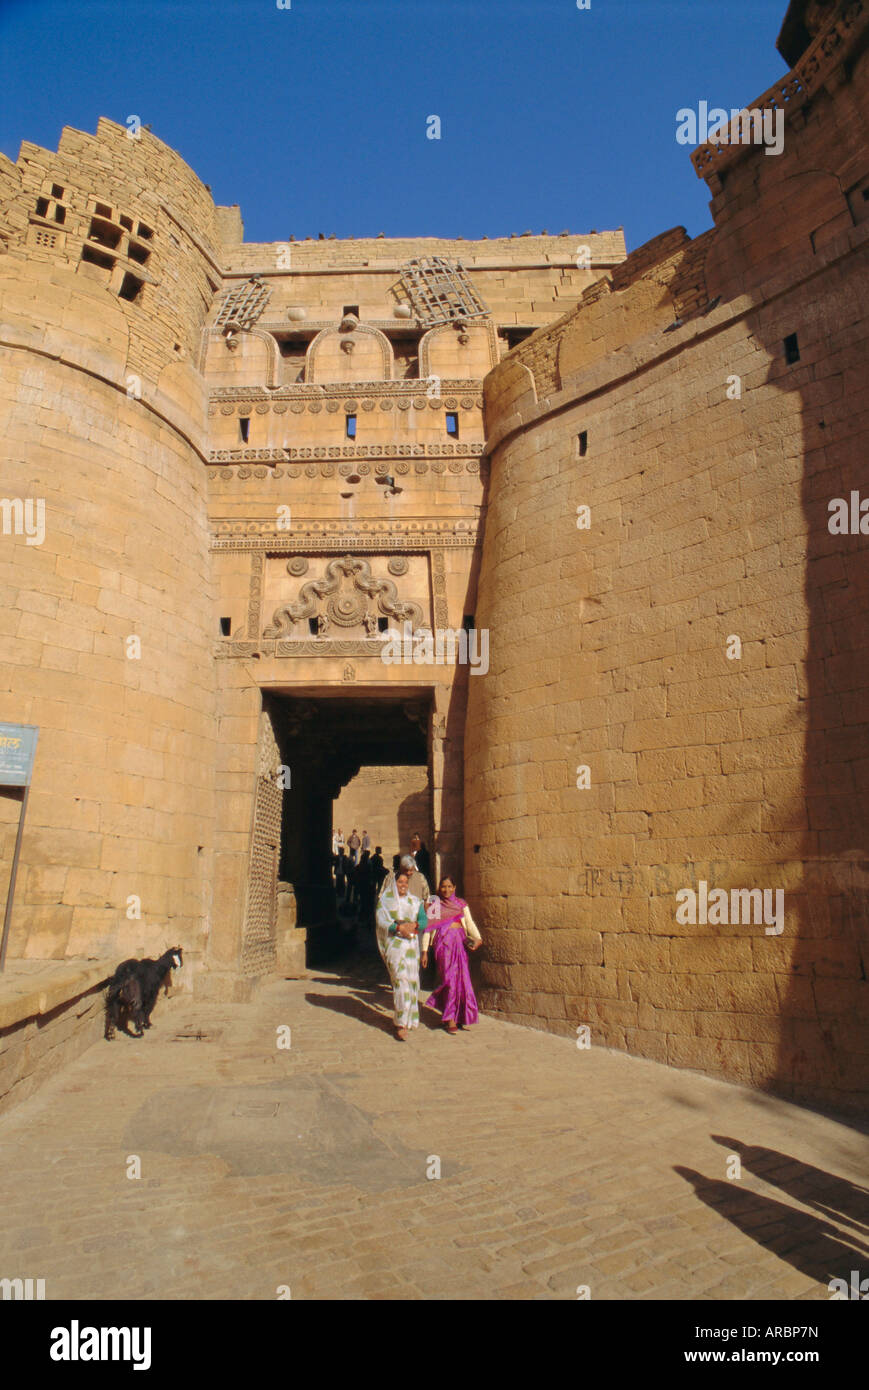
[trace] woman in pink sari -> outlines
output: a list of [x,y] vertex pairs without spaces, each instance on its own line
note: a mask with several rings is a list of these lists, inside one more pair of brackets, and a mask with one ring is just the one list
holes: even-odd
[[429,946],[433,947],[441,982],[426,1002],[426,1006],[440,1011],[445,1029],[451,1035],[456,1034],[458,1026],[467,1027],[477,1022],[478,1009],[468,967],[467,951],[477,949],[482,943],[466,902],[455,895],[455,883],[447,876],[441,880],[437,897],[430,900],[428,926],[423,937],[422,965],[427,966]]

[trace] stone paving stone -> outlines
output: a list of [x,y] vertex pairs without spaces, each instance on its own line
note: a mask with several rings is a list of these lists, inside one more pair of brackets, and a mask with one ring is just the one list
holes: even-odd
[[[577,1285],[589,1284],[594,1299],[827,1298],[829,1277],[865,1266],[856,1204],[869,1164],[869,1143],[853,1125],[696,1074],[606,1051],[578,1054],[571,1040],[484,1018],[458,1054],[441,1033],[422,1029],[410,1049],[352,1016],[307,1003],[310,980],[263,985],[253,1002],[212,1009],[183,996],[161,1002],[146,1038],[96,1044],[0,1120],[0,1277],[45,1277],[48,1298],[275,1299],[279,1285],[289,1285],[294,1299],[576,1300]],[[739,1182],[724,1181],[730,1141],[753,1149],[752,1167]],[[135,1270],[110,1234],[140,1222]],[[316,992],[338,999],[348,992],[348,981],[321,973]],[[275,1056],[275,1022],[291,1024],[293,1049]],[[172,1041],[178,1032],[220,1032],[211,1042]],[[441,1157],[441,1178],[426,1179],[427,1155]],[[141,1157],[142,1179],[126,1177],[131,1154]]]

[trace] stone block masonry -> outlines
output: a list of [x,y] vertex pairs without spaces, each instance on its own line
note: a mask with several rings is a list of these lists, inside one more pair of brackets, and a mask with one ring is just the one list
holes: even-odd
[[[710,174],[716,227],[693,243],[677,228],[634,252],[564,317],[518,346],[484,383],[491,486],[476,619],[497,634],[490,676],[470,686],[465,789],[470,898],[480,901],[491,947],[483,968],[485,1003],[502,1016],[567,1034],[586,1024],[596,1042],[721,1074],[796,1098],[863,1112],[869,1102],[867,849],[869,688],[861,641],[869,611],[869,562],[863,537],[830,534],[828,504],[864,478],[869,421],[846,384],[868,379],[869,225],[847,212],[869,173],[869,60],[855,33],[852,80],[818,87],[808,118],[794,116],[779,160],[748,149],[722,179]],[[758,916],[678,915],[685,893],[781,889],[785,906],[781,935]]]
[[371,840],[371,851],[380,843],[383,850],[384,861],[390,867],[392,855],[409,847],[409,837],[418,830],[425,844],[432,844],[430,800],[426,767],[369,767],[363,769],[348,784],[334,803],[333,818],[334,827],[343,831],[346,840],[355,825],[361,837],[363,829],[367,827]]
[[0,1113],[33,1094],[61,1066],[81,1054],[102,1036],[105,1024],[104,987],[112,968],[90,961],[68,961],[60,962],[29,961],[11,963],[0,980]]
[[[395,690],[422,692],[429,756],[378,833],[392,854],[404,832],[405,811],[456,871],[461,859],[463,690],[453,670],[388,669],[370,635],[388,609],[357,613],[359,593],[309,620],[272,622],[327,563],[360,552],[386,592],[443,627],[460,627],[471,605],[482,510],[482,377],[518,339],[561,315],[599,275],[626,255],[621,231],[466,242],[429,238],[245,245],[239,208],[218,208],[195,173],[155,136],[100,119],[95,135],[65,128],[55,152],[25,141],[16,162],[0,158],[0,427],[5,453],[3,493],[45,504],[45,536],[38,546],[6,526],[0,539],[0,718],[40,725],[40,745],[22,854],[10,950],[13,961],[154,955],[179,942],[186,952],[181,987],[200,981],[213,997],[233,998],[279,959],[277,870],[292,828],[313,822],[274,782],[287,751],[261,743],[263,703],[274,691],[343,691],[359,682],[395,703]],[[470,324],[417,322],[401,299],[401,276],[408,260],[435,254],[462,265],[484,313]],[[0,841],[10,853],[18,804],[0,796]]]
[[[0,718],[41,727],[9,954],[15,963],[153,956],[180,942],[186,958],[179,984],[216,1000],[245,997],[330,910],[329,827],[365,825],[390,854],[403,827],[381,824],[370,768],[420,766],[413,823],[482,919],[483,1004],[503,1016],[686,1067],[700,1067],[802,1100],[859,1110],[867,1106],[867,845],[869,761],[866,537],[828,528],[830,500],[865,494],[869,189],[867,12],[852,0],[810,7],[794,1],[783,40],[799,69],[761,99],[767,106],[789,93],[782,155],[745,145],[694,154],[710,189],[714,227],[695,239],[672,227],[627,257],[622,230],[469,241],[419,237],[244,243],[240,209],[218,207],[194,172],[156,137],[101,120],[94,135],[66,129],[55,152],[25,142],[16,163],[0,157],[0,419],[5,507],[0,546]],[[421,627],[487,632],[489,672],[470,681],[466,667],[382,662],[380,634],[410,617]],[[438,312],[423,303],[409,262],[440,256]],[[46,509],[40,544],[6,520],[29,501]],[[0,797],[0,845],[9,853],[17,807]],[[762,903],[784,893],[784,929],[770,931]],[[363,751],[344,736],[364,708],[370,740]]]

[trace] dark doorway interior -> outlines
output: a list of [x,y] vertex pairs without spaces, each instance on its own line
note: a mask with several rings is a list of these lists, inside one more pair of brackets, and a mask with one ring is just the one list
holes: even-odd
[[308,962],[318,964],[340,952],[340,937],[333,884],[331,848],[333,803],[342,789],[363,766],[428,765],[430,696],[427,691],[412,696],[372,694],[360,691],[351,695],[264,695],[283,761],[289,771],[284,788],[279,878],[294,885],[298,925],[308,928]]

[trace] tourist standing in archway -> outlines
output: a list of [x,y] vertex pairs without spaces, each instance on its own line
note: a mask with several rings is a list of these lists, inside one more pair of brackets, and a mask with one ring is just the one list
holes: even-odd
[[408,1030],[419,1026],[419,935],[428,927],[424,902],[408,892],[408,874],[400,871],[393,881],[385,886],[380,896],[376,917],[378,947],[388,969],[393,990],[395,1037],[406,1042]]
[[410,851],[414,858],[416,866],[420,873],[430,882],[432,873],[430,856],[418,832],[411,837],[410,846]]

